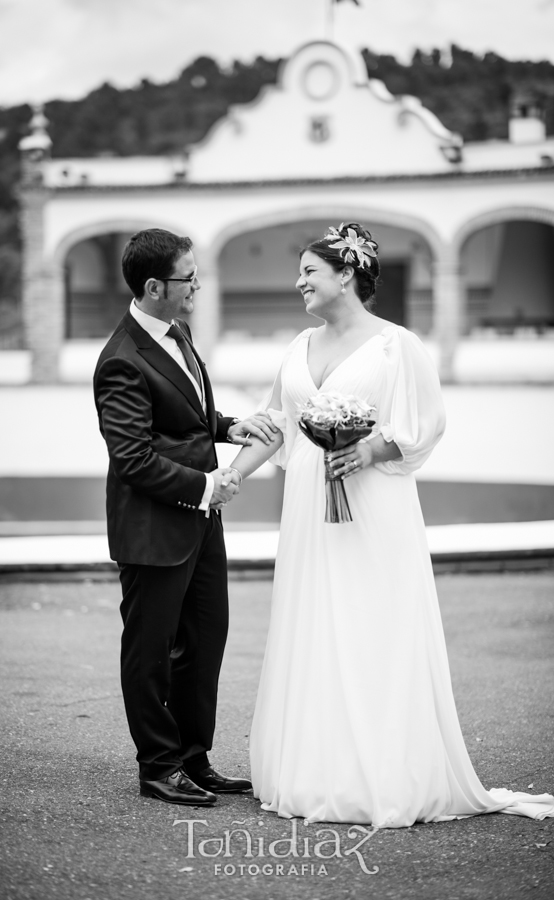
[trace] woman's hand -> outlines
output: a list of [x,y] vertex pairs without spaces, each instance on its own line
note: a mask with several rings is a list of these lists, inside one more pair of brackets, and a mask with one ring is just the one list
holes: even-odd
[[246,446],[252,446],[251,435],[258,438],[267,445],[270,445],[279,430],[273,423],[269,414],[264,411],[258,411],[247,418],[233,425],[229,428],[227,438],[230,443]]
[[325,455],[325,460],[330,462],[333,474],[343,479],[348,477],[371,465],[374,460],[374,456],[373,449],[370,442],[364,442],[355,444],[341,450],[333,451]]

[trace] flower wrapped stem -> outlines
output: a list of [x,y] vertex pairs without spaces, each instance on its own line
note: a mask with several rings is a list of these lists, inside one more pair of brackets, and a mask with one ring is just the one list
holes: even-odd
[[327,454],[325,457],[325,490],[326,500],[325,523],[335,524],[353,521],[343,481],[341,477],[334,474]]

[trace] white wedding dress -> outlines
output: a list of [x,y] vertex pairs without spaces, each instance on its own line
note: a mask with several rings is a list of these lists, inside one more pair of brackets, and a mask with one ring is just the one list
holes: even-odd
[[359,823],[391,828],[499,810],[539,818],[554,815],[554,797],[485,790],[474,771],[463,740],[454,703],[443,631],[422,515],[413,472],[422,465],[442,435],[445,421],[438,376],[420,339],[403,328],[392,325],[357,349],[328,376],[319,389],[357,395],[376,407],[376,430],[401,448],[403,459],[376,464],[344,480],[353,520],[345,524],[325,524],[324,453],[299,432],[295,420],[297,405],[319,392],[308,371],[307,354],[311,328],[299,335],[287,349],[281,372],[281,410],[270,410],[273,420],[284,431],[284,444],[273,459],[287,470],[269,633],[251,735],[251,766],[254,794],[267,810],[312,821]]

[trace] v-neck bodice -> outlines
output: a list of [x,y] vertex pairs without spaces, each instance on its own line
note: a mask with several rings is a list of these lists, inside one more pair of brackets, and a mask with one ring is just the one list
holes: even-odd
[[380,332],[367,339],[357,348],[350,353],[335,366],[323,379],[318,387],[311,372],[309,364],[309,355],[310,339],[312,334],[315,329],[311,329],[306,335],[305,345],[306,361],[306,365],[311,381],[317,391],[321,391],[329,379],[333,376],[335,372],[350,361],[369,344],[378,338],[383,338],[389,328],[397,327],[393,325],[388,325]]
[[281,393],[272,403],[286,437],[275,461],[286,468],[300,433],[297,423],[299,408],[320,392],[331,391],[362,400],[375,408],[375,433],[382,433],[386,440],[394,440],[402,449],[404,458],[375,464],[384,471],[403,474],[418,468],[429,454],[441,433],[443,411],[438,377],[433,363],[420,339],[401,326],[387,325],[380,334],[373,335],[340,362],[324,379],[318,389],[308,366],[308,342],[313,329],[308,329],[297,336],[285,353],[280,376]]

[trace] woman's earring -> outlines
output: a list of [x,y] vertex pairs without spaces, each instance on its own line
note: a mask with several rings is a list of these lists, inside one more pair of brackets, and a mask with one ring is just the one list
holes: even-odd
[[345,295],[346,294],[346,290],[345,286],[344,281],[341,281],[341,294]]

